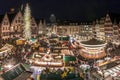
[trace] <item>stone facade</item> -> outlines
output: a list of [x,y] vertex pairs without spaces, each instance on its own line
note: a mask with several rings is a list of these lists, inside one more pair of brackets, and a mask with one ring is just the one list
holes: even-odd
[[[1,35],[0,36],[1,40],[5,42],[5,41],[10,40],[8,39],[15,37],[19,37],[17,38],[23,37],[24,23],[24,19],[23,15],[21,11],[20,11],[16,13],[12,12],[13,13],[7,13],[4,15],[0,15],[0,31]],[[32,17],[31,20],[31,29],[32,37],[36,37],[38,34],[38,25],[35,19]]]
[[107,14],[105,20],[104,26],[105,34],[105,39],[108,40],[112,40],[113,36],[113,25],[111,20],[109,14]]
[[10,35],[11,39],[13,36],[18,37],[22,36],[23,32],[24,21],[23,16],[20,10],[17,14],[16,12],[16,15],[10,14],[9,13],[9,18],[13,15],[13,17],[11,21],[10,31]]
[[[69,35],[74,36],[79,35],[79,38],[83,40],[87,40],[92,38],[94,37],[101,40],[117,40],[119,39],[120,29],[119,30],[120,26],[116,23],[112,23],[111,19],[108,13],[106,16],[106,17],[101,18],[98,20],[97,20],[92,24],[88,24],[84,23],[80,24],[76,23],[70,23],[67,25],[59,25],[55,24],[54,26],[50,27],[50,26],[48,27],[45,21],[38,21],[38,23],[34,17],[31,18],[31,29],[32,37],[37,37],[38,34],[46,34],[50,33],[48,34],[54,33],[60,35]],[[16,12],[18,13],[7,13],[3,15],[0,15],[0,33],[1,33],[0,37],[3,41],[8,40],[9,40],[9,38],[17,37],[21,37],[23,36],[24,24],[24,19],[23,15],[21,11]]]
[[0,34],[1,38],[1,39],[6,40],[10,39],[9,38],[10,30],[9,31],[10,25],[9,19],[7,14],[8,13],[6,13],[3,18],[1,22],[1,26],[0,30],[1,36]]

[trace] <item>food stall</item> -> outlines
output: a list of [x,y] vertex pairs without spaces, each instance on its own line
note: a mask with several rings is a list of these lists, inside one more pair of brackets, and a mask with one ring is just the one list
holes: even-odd
[[17,40],[16,41],[16,45],[20,45],[25,44],[26,40],[24,39],[19,39]]

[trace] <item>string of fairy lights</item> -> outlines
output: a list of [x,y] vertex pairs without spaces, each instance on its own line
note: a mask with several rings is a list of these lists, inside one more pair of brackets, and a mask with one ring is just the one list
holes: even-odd
[[30,40],[31,38],[31,11],[29,5],[30,4],[26,4],[24,16],[24,37],[26,40]]

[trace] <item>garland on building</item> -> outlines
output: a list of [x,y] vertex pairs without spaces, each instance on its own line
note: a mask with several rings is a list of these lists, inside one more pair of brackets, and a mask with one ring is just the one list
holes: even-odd
[[25,8],[24,19],[24,38],[27,40],[31,39],[31,11],[28,3],[27,3]]

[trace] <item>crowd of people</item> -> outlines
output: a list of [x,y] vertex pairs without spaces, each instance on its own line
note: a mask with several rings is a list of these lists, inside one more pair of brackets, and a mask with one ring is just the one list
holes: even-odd
[[[53,51],[54,49],[54,45],[49,44],[51,43],[55,43],[55,45],[62,47],[63,45],[64,44],[62,42],[53,42],[46,38],[47,39],[38,39],[36,43],[37,44],[39,44],[36,48],[33,43],[31,44],[30,45],[27,41],[25,44],[19,45],[14,44],[14,45],[16,49],[14,52],[14,54],[12,55],[15,59],[16,63],[25,63],[28,58],[30,58],[31,55],[33,55],[33,53],[37,51],[37,52],[39,51],[39,47],[43,47],[45,48],[44,52],[47,52],[47,48],[50,48],[50,51],[53,52],[55,51]],[[77,70],[65,69],[61,70],[63,69],[57,69],[57,70],[53,68],[51,71],[51,69],[47,67],[46,69],[42,70],[41,74],[40,76],[41,80],[45,80],[47,78],[48,78],[47,80],[73,80],[73,78],[79,78],[77,77],[81,78],[79,73],[78,70],[77,68]],[[91,67],[92,69],[94,65],[94,61],[95,61],[97,60],[92,60],[86,59],[81,56],[80,55],[78,50],[81,48],[79,48],[79,44],[77,42],[76,45],[78,45],[77,47],[73,48],[71,48],[71,44],[72,45],[68,40],[68,43],[65,43],[64,45],[68,47],[68,49],[72,50],[72,53],[73,51],[75,58],[76,56],[76,61],[74,65],[72,66],[79,68],[80,65],[85,64],[92,66]],[[120,47],[119,45],[117,46],[113,44],[111,44],[109,43],[105,48],[106,53],[110,53],[109,54],[110,57],[120,54],[119,52]],[[74,44],[76,43],[72,43]],[[77,72],[77,76],[76,74]]]
[[82,76],[81,78],[79,73],[76,69],[70,68],[63,68],[65,69],[57,68],[59,69],[52,68],[52,69],[47,67],[46,69],[43,69],[40,75],[40,80],[75,80],[73,79],[79,80],[83,80]]
[[120,55],[119,51],[120,53],[120,44],[114,44],[110,42],[106,45],[105,49],[106,53],[110,56],[112,57],[119,56]]

